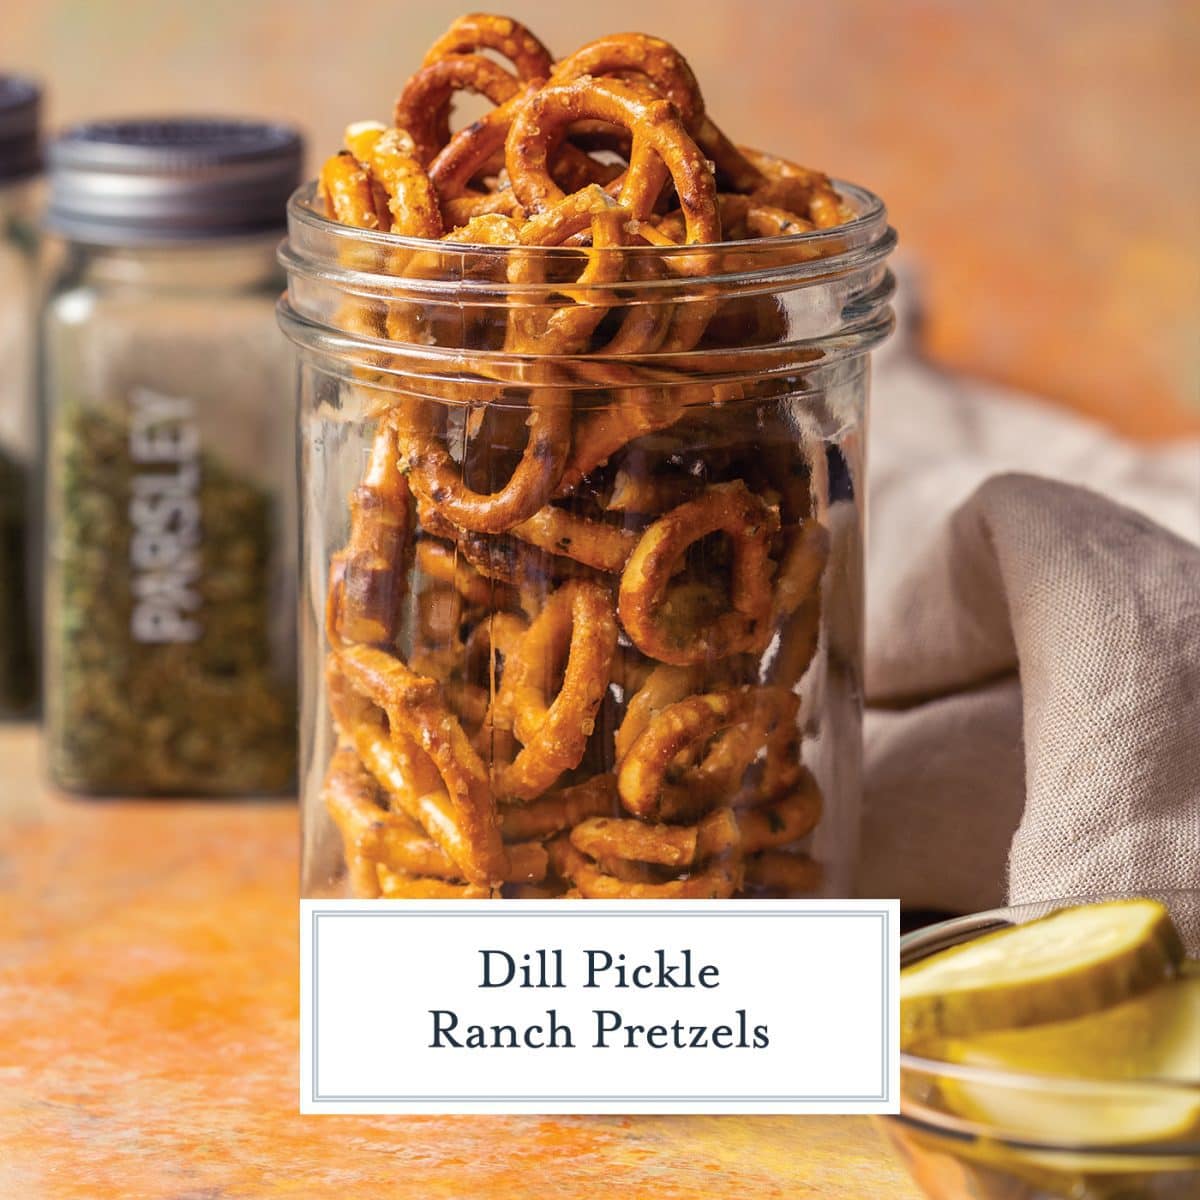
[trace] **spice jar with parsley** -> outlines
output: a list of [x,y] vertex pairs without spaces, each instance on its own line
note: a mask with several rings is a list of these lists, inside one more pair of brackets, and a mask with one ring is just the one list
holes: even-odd
[[256,122],[185,120],[98,122],[69,130],[51,145],[48,227],[62,242],[61,264],[47,292],[42,327],[47,434],[45,687],[48,761],[55,782],[88,793],[241,794],[284,791],[294,780],[295,507],[293,414],[287,365],[272,324],[280,282],[274,255],[287,199],[300,171],[301,140],[290,128]]

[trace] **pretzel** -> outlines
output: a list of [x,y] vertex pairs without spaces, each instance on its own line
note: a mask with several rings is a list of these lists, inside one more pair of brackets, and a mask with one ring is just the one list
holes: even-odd
[[611,775],[596,775],[582,783],[547,794],[529,804],[504,806],[501,811],[501,827],[506,841],[517,841],[549,838],[590,818],[612,813],[616,807],[615,777]]
[[[468,489],[448,451],[432,431],[433,410],[431,402],[414,400],[402,407],[403,457],[418,493],[454,524],[481,532],[500,532],[530,518],[542,507],[559,481],[569,449],[570,401],[559,388],[536,388],[531,398],[530,431],[524,455],[504,488],[487,495]],[[613,212],[610,200],[597,188],[565,200],[535,220],[538,239],[559,240],[590,224],[602,245],[614,232],[619,215]],[[554,312],[544,334],[565,350],[603,317],[603,307],[578,305]],[[597,282],[615,260],[600,249],[589,255],[583,282]],[[518,349],[534,335],[525,327],[517,336]]]
[[580,78],[571,83],[546,87],[536,92],[519,108],[506,141],[506,160],[514,192],[527,211],[538,213],[565,199],[549,170],[550,148],[573,120],[598,119],[627,128],[633,136],[630,162],[619,191],[620,204],[636,219],[648,217],[669,174],[686,215],[687,242],[695,244],[721,241],[714,179],[704,156],[683,127],[676,109],[667,99],[651,99],[620,80]]
[[438,199],[429,177],[418,160],[412,140],[403,130],[387,129],[375,122],[361,122],[346,128],[346,146],[359,162],[370,168],[371,176],[384,190],[391,219],[390,231],[412,237],[439,238],[443,232]]
[[341,737],[352,747],[360,762],[389,797],[390,801],[420,825],[426,832],[466,874],[477,859],[458,822],[453,805],[433,763],[416,742],[402,730],[387,730],[382,712],[351,687],[336,656],[331,656],[327,666],[327,694],[334,723]]
[[[584,228],[591,228],[592,248],[587,254],[587,262],[576,282],[587,301],[557,308],[548,318],[531,321],[520,308],[514,312],[506,346],[519,353],[536,344],[541,352],[573,353],[582,348],[607,311],[602,294],[594,295],[595,286],[618,281],[623,265],[618,256],[609,252],[623,243],[622,231],[627,214],[600,187],[593,185],[565,198],[550,208],[529,219],[520,236],[522,245],[541,247],[560,244]],[[512,283],[542,282],[537,255],[516,253],[509,258],[508,277]],[[572,290],[564,286],[556,289],[569,297]]]
[[457,719],[447,708],[435,680],[415,674],[396,657],[372,647],[346,646],[337,651],[338,663],[348,682],[362,695],[386,713],[393,738],[399,730],[409,737],[429,756],[450,799],[471,860],[461,864],[469,880],[483,884],[501,883],[508,868],[500,837],[486,770]]
[[[441,207],[444,225],[450,230],[442,239],[471,245],[490,244],[516,244],[521,223],[525,215],[510,188],[501,191],[480,193],[467,191],[458,196],[443,197]],[[489,217],[501,217],[507,219],[504,225],[483,220]],[[510,229],[514,235],[508,237]],[[504,235],[496,236],[502,230]]]
[[491,889],[477,885],[426,878],[418,878],[392,870],[380,864],[376,868],[382,894],[389,899],[490,899],[494,893]]
[[466,194],[470,181],[485,169],[490,160],[503,149],[512,124],[517,114],[536,92],[540,81],[535,81],[448,139],[430,163],[428,169],[430,178],[444,202]]
[[[571,845],[598,861],[626,860],[643,863],[652,863],[679,869],[705,862],[721,849],[716,831],[722,828],[728,809],[718,809],[693,826],[650,824],[639,820],[596,817],[576,823],[570,833]],[[748,854],[800,840],[814,828],[820,816],[820,795],[814,788],[795,791],[763,807],[734,812],[742,852]]]
[[853,214],[847,209],[827,176],[820,172],[810,170],[773,155],[743,147],[742,152],[746,158],[760,173],[762,181],[752,189],[752,198],[757,204],[774,206],[808,218],[816,229],[830,228],[851,219]]
[[741,858],[736,852],[738,843],[737,826],[730,809],[723,809],[711,815],[711,832],[707,832],[707,846],[712,856],[704,868],[691,872],[687,877],[656,882],[645,882],[618,879],[590,861],[571,844],[570,840],[561,836],[549,843],[548,848],[551,866],[561,875],[571,880],[586,899],[727,898],[740,888],[742,876]]
[[342,224],[364,229],[382,229],[390,226],[390,218],[385,208],[382,214],[377,204],[370,174],[349,150],[344,150],[326,160],[319,175],[319,193],[324,202],[328,214]]
[[[578,765],[593,729],[595,714],[607,688],[609,672],[617,641],[617,627],[611,599],[602,587],[584,580],[565,584],[548,597],[542,609],[513,650],[506,667],[499,701],[501,713],[512,722],[513,730],[523,746],[513,762],[501,771],[496,785],[501,795],[530,799],[545,791],[562,772]],[[563,684],[552,702],[545,693],[552,666],[566,655]]]
[[[614,741],[618,760],[618,790],[624,808],[638,818],[657,820],[686,820],[703,813],[723,798],[736,797],[747,771],[762,747],[767,746],[766,768],[779,775],[771,750],[793,744],[798,698],[781,688],[744,686],[710,693],[691,693],[697,679],[671,667],[665,680],[658,669],[634,697]],[[774,790],[792,781],[772,777],[770,784]]]
[[407,588],[407,557],[413,533],[413,512],[408,485],[398,468],[396,433],[389,420],[381,421],[373,442],[369,463],[362,481],[350,496],[350,534],[346,547],[332,557],[330,601],[330,625],[333,639],[372,643],[393,642],[397,633],[400,608]]
[[[771,608],[769,544],[779,525],[778,514],[739,482],[712,485],[697,499],[682,504],[647,528],[629,559],[621,579],[618,608],[623,625],[636,646],[645,653],[664,662],[683,665],[727,656],[755,646]],[[734,545],[730,591],[731,607],[705,627],[670,622],[669,582],[682,565],[688,547],[718,530],[729,535]]]
[[519,80],[503,67],[480,53],[446,55],[426,64],[409,79],[396,102],[394,113],[394,125],[407,131],[415,146],[417,161],[427,166],[446,143],[446,123],[453,92],[463,90],[484,96],[495,106],[502,105],[521,90]]
[[374,814],[379,813],[378,824],[382,825],[389,815],[376,803],[379,787],[361,764],[351,745],[340,740],[328,766],[322,787],[322,796],[326,807],[342,835],[348,878],[354,895],[361,898],[375,898],[381,894],[374,859],[365,843],[376,838]]
[[699,85],[689,65],[673,46],[659,38],[634,33],[610,35],[589,43],[556,65],[549,81],[551,85],[570,82],[582,76],[628,75],[632,73],[647,78],[665,98],[674,104],[687,129],[701,149],[736,190],[747,191],[762,183],[763,175],[715,125],[707,115]]
[[561,508],[547,505],[525,521],[513,527],[511,533],[516,537],[549,553],[566,557],[606,573],[620,574],[638,541],[638,535],[630,530],[577,516]]
[[456,464],[434,431],[435,401],[415,399],[402,406],[398,422],[402,440],[401,458],[414,490],[456,525],[481,532],[500,532],[531,517],[546,503],[558,482],[567,456],[571,414],[569,397],[559,389],[542,388],[530,399],[529,440],[519,464],[505,485],[495,493],[481,494],[467,487]]
[[[402,812],[393,812],[380,805],[378,785],[360,762],[352,746],[343,739],[331,760],[324,786],[326,805],[344,840],[348,861],[360,860],[411,876],[462,882],[459,867],[413,820]],[[547,868],[547,857],[541,845],[532,840],[509,846],[510,865],[507,882],[536,883],[543,879]]]
[[551,72],[553,60],[551,54],[529,29],[511,18],[486,14],[471,14],[457,18],[445,33],[428,50],[423,61],[424,67],[452,54],[475,53],[489,49],[508,59],[520,80],[529,80],[547,77]]
[[685,754],[700,756],[714,736],[743,720],[749,709],[748,699],[744,692],[731,692],[694,694],[663,709],[637,738],[621,760],[618,773],[618,794],[627,811],[643,819],[676,820],[697,816],[710,808],[715,798],[711,790],[673,781],[675,759]]
[[[416,565],[418,570],[430,578],[453,586],[466,602],[472,605],[493,609],[508,609],[516,606],[516,597],[511,589],[481,574],[457,555],[454,549],[442,542],[424,539],[416,546]],[[354,640],[370,640],[359,638]]]

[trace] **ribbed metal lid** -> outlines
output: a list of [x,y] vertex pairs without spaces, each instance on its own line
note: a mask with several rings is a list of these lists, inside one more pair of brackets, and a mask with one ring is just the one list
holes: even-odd
[[223,119],[169,118],[102,121],[71,127],[49,145],[50,186],[47,225],[55,231],[77,240],[110,244],[146,244],[235,237],[285,228],[287,199],[301,179],[303,141],[296,129],[280,124]]
[[40,167],[39,141],[41,90],[33,81],[19,76],[0,74],[0,180],[9,181],[36,174]]

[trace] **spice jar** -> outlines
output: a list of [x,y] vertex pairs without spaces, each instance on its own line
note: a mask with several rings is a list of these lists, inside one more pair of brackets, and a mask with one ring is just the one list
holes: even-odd
[[302,140],[291,128],[239,120],[102,121],[70,129],[51,145],[48,227],[60,242],[59,266],[47,289],[42,327],[47,434],[45,668],[44,686],[49,770],[60,786],[92,793],[241,794],[285,791],[294,780],[295,594],[294,422],[288,367],[271,315],[281,282],[274,257],[287,199],[299,176]]
[[34,223],[34,187],[39,168],[39,127],[40,89],[29,80],[0,75],[0,716],[20,716],[32,706],[35,690],[33,617],[34,585],[30,536],[36,437],[33,400],[36,237]]
[[[293,198],[283,258],[290,276],[280,321],[299,349],[303,516],[302,675],[303,894],[409,897],[848,895],[856,851],[861,759],[864,434],[870,352],[891,330],[890,230],[882,203],[860,187],[836,184],[850,215],[834,229],[721,244],[598,248],[458,244],[409,238],[333,222],[313,187]],[[667,329],[690,330],[688,350],[673,350]]]

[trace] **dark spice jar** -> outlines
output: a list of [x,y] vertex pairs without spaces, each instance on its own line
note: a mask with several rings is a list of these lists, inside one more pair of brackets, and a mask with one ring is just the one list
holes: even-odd
[[48,761],[53,780],[66,788],[93,793],[238,794],[282,791],[292,786],[295,768],[295,554],[294,417],[287,359],[274,328],[273,306],[282,284],[274,257],[288,198],[300,171],[302,140],[286,126],[222,120],[99,122],[71,129],[51,145],[48,228],[63,244],[42,312],[43,388],[47,424],[45,685]]
[[32,479],[36,445],[33,394],[36,241],[34,221],[34,191],[39,169],[39,126],[40,92],[34,82],[0,74],[0,717],[20,716],[30,710],[35,696],[32,553],[29,542]]

